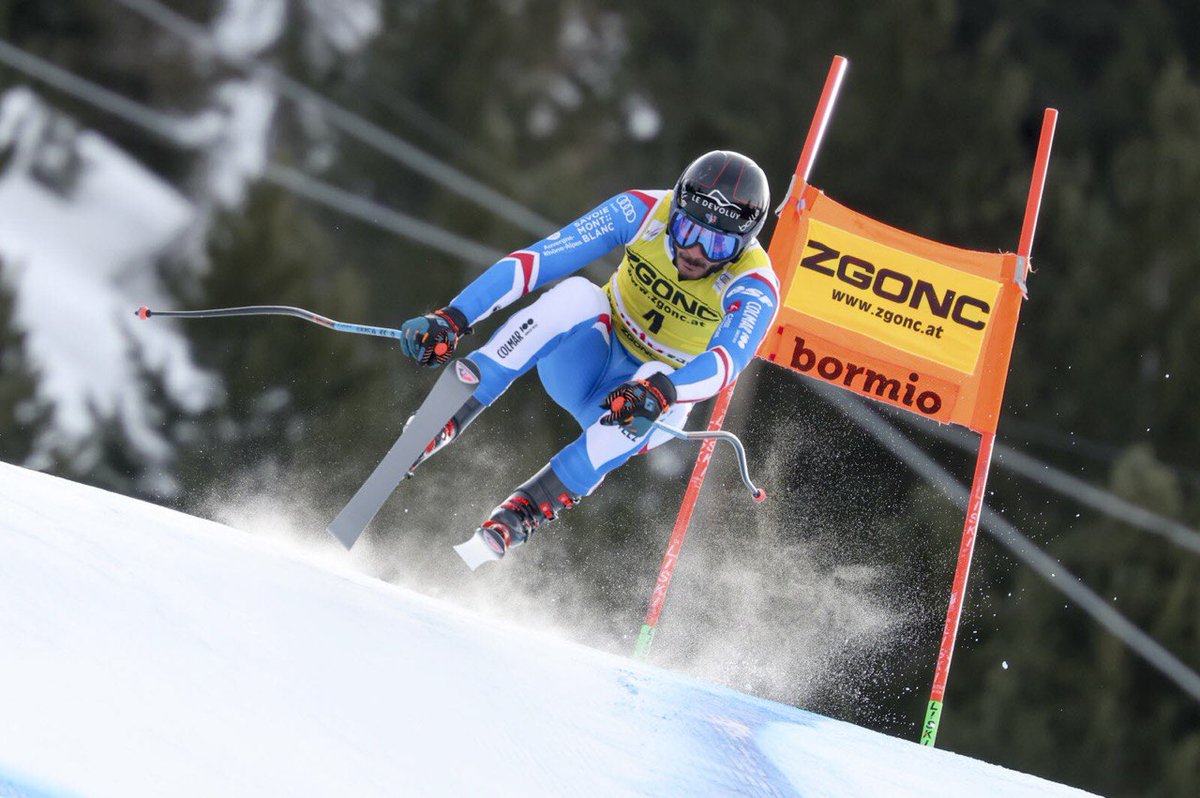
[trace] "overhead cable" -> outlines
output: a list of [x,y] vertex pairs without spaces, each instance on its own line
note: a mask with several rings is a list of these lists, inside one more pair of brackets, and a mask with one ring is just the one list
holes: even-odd
[[[1005,419],[1005,430],[1013,438],[1019,438],[1031,444],[1039,444],[1072,454],[1106,462],[1110,462],[1120,457],[1124,450],[1119,446],[1108,443],[1095,441],[1072,433],[1064,433],[1034,422],[1023,421],[1019,419]],[[1200,470],[1184,467],[1169,463],[1162,463],[1165,467],[1182,478],[1200,484]]]
[[[1111,605],[1018,531],[1013,524],[985,507],[980,524],[995,539],[1046,581],[1181,689],[1200,702],[1200,676],[1159,643],[1114,609]],[[869,409],[860,400],[835,387],[813,380],[812,387],[928,482],[943,491],[964,511],[968,503],[968,490],[927,454],[883,418]]]
[[260,59],[232,53],[221,47],[208,29],[153,0],[114,0],[122,5],[187,41],[191,46],[233,68],[258,74],[276,86],[281,94],[295,102],[318,107],[330,123],[352,137],[484,209],[493,213],[527,232],[542,237],[558,229],[557,225],[524,205],[472,178],[392,133],[335,103]]
[[0,61],[15,69],[44,82],[77,99],[106,110],[178,146],[189,148],[198,146],[199,141],[189,136],[178,119],[127,99],[12,45],[0,38]]
[[443,252],[453,255],[471,264],[491,264],[503,257],[505,253],[474,242],[425,222],[382,206],[360,196],[319,181],[296,169],[271,162],[263,173],[266,179],[300,196]]
[[[1131,525],[1161,536],[1184,549],[1200,555],[1200,534],[1183,524],[1148,510],[1041,461],[1012,447],[997,442],[995,446],[995,462],[1000,466],[1022,475],[1058,493]],[[975,452],[975,446],[966,430],[938,425],[921,425],[921,429],[968,452]],[[897,410],[897,415],[905,422],[916,425],[919,419]]]
[[[322,182],[288,166],[272,163],[265,170],[264,179],[309,200],[463,260],[473,265],[489,264],[501,257],[502,253],[426,222],[385,207],[365,198]],[[181,149],[196,149],[209,140],[208,135],[192,132],[193,126],[180,119],[132,101],[11,45],[0,38],[0,61],[80,100],[126,121]]]

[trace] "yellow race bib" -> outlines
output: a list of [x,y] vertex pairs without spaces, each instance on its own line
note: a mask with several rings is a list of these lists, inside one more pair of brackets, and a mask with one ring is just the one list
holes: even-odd
[[752,270],[770,268],[769,257],[756,241],[736,259],[714,274],[695,280],[681,280],[672,261],[667,229],[672,194],[666,193],[650,213],[633,241],[626,245],[624,258],[605,288],[612,309],[613,327],[621,343],[642,362],[657,360],[676,367],[684,365],[706,349],[724,315],[721,301],[725,290],[735,279]]

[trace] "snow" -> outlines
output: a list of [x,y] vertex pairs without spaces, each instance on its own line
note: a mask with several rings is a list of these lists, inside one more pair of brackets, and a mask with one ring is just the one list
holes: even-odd
[[[248,183],[261,177],[268,162],[272,120],[280,99],[269,74],[256,71],[245,79],[230,79],[213,88],[211,105],[188,118],[177,117],[173,130],[180,145],[197,152],[197,170],[189,186],[199,197],[196,204],[95,132],[78,132],[74,122],[46,105],[33,91],[20,85],[0,94],[0,205],[0,258],[4,279],[15,292],[17,322],[28,334],[29,355],[42,374],[39,393],[54,404],[57,441],[41,440],[42,456],[53,443],[70,445],[93,429],[91,409],[121,418],[141,455],[153,458],[166,453],[135,377],[129,328],[138,305],[162,306],[165,294],[154,276],[153,261],[168,250],[192,254],[211,206],[237,207]],[[291,6],[302,9],[313,56],[323,62],[364,47],[381,29],[382,12],[379,0],[226,0],[210,29],[220,50],[237,59],[253,58],[274,46],[283,35]],[[143,325],[135,339],[149,365],[163,371],[170,396],[187,409],[198,411],[213,401],[219,386],[193,364],[183,336],[172,325]],[[76,156],[81,170],[55,188],[36,176],[39,167],[68,175]],[[70,140],[46,147],[47,131],[71,128]],[[186,246],[177,246],[186,230],[191,233]]]
[[662,119],[657,109],[642,94],[634,93],[627,97],[625,103],[626,123],[629,134],[636,140],[643,141],[652,139],[660,132],[662,125]]
[[207,171],[208,186],[215,199],[227,207],[235,207],[242,202],[247,184],[260,178],[265,171],[269,158],[268,148],[271,123],[279,98],[264,79],[241,81],[228,81],[217,88],[213,95],[222,113],[221,134],[210,154]]
[[[144,448],[153,451],[158,437],[145,424],[141,398],[127,387],[134,382],[134,363],[130,356],[129,325],[135,322],[134,311],[141,303],[153,305],[162,297],[151,260],[192,222],[193,208],[186,199],[99,134],[81,131],[59,147],[45,146],[43,132],[52,121],[69,122],[45,107],[30,90],[16,87],[0,98],[0,146],[13,145],[13,158],[0,175],[0,254],[6,279],[15,287],[17,323],[26,331],[29,353],[42,374],[40,394],[54,401],[56,426],[70,437],[85,434],[91,427],[88,405],[123,416]],[[165,324],[137,336],[149,362],[164,369],[169,390],[184,406],[199,409],[212,393],[212,383],[190,364],[183,338]],[[79,161],[77,175],[63,169],[62,186],[54,187],[38,174],[46,152],[68,152]]]
[[379,0],[304,0],[304,6],[309,19],[309,26],[339,52],[348,54],[360,51],[382,28],[382,10]]
[[0,795],[224,795],[529,795],[1080,796],[1079,791],[943,751],[917,745],[470,613],[352,572],[337,545],[310,551],[6,464],[0,464],[0,754]]
[[236,59],[254,58],[264,53],[278,42],[288,24],[289,4],[302,11],[306,38],[310,44],[319,41],[341,53],[352,53],[362,49],[380,30],[382,23],[382,10],[379,0],[305,0],[292,4],[285,0],[226,0],[212,27],[214,38],[223,53]]
[[272,46],[282,34],[287,18],[287,0],[226,0],[221,12],[213,22],[213,35],[221,51],[235,58],[253,57]]

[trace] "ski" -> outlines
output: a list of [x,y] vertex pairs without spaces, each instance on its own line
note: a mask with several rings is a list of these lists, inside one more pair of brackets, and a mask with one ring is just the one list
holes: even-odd
[[467,359],[459,359],[443,371],[433,388],[396,442],[367,479],[326,529],[349,550],[389,497],[408,474],[410,469],[421,453],[479,385],[480,376],[478,368]]
[[488,544],[481,531],[477,531],[470,539],[453,547],[455,551],[469,568],[474,571],[481,565],[488,562],[499,561],[503,555],[499,553]]

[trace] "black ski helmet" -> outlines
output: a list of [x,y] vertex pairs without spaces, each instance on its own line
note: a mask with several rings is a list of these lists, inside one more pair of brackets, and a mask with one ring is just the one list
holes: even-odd
[[728,261],[738,257],[761,230],[765,223],[769,206],[769,185],[764,171],[748,157],[732,151],[712,151],[698,158],[684,170],[675,187],[672,203],[672,215],[680,211],[708,228],[736,236],[738,243],[737,252]]

